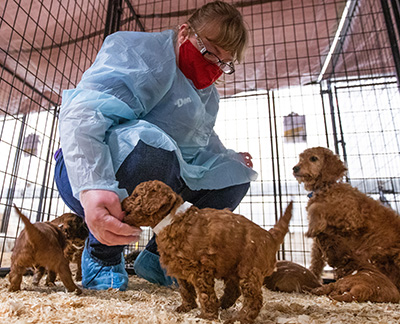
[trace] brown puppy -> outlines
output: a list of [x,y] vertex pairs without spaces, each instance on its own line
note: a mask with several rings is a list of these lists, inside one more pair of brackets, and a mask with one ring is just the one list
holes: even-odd
[[356,271],[352,274],[341,278],[337,281],[312,290],[312,293],[318,295],[327,295],[331,298],[338,301],[347,302],[357,301],[358,302],[387,302],[398,303],[400,300],[400,294],[397,288],[390,279],[377,270],[376,269],[364,270]]
[[68,262],[65,258],[63,252],[66,243],[64,235],[60,229],[55,225],[48,222],[39,222],[32,224],[27,217],[22,214],[18,208],[14,206],[18,214],[26,227],[20,234],[16,241],[11,258],[11,268],[9,276],[10,284],[9,291],[15,291],[20,290],[23,275],[28,267],[33,267],[37,265],[44,267],[58,274],[60,278],[69,292],[75,292],[79,295],[82,291],[73,282],[71,273]]
[[[59,227],[64,233],[66,241],[66,245],[64,249],[64,255],[69,262],[76,264],[75,281],[82,281],[81,260],[86,238],[88,237],[88,230],[82,218],[75,214],[71,213],[66,213],[51,221],[51,223]],[[45,267],[37,267],[34,273],[33,284],[37,286],[45,271]],[[46,280],[46,286],[55,285],[56,273],[49,271]]]
[[[277,223],[270,231],[266,231],[243,216],[235,214],[228,210],[218,210],[210,208],[199,209],[193,205],[184,210],[183,200],[167,185],[159,181],[148,181],[137,186],[131,195],[123,201],[122,206],[126,213],[125,222],[134,226],[150,226],[157,234],[156,240],[160,256],[160,262],[167,270],[168,275],[177,278],[183,303],[178,307],[177,311],[186,312],[196,307],[196,294],[199,300],[202,311],[201,317],[208,319],[216,319],[218,315],[218,307],[227,308],[233,305],[239,296],[243,294],[243,306],[238,316],[226,321],[226,323],[233,323],[237,321],[244,323],[252,323],[258,315],[262,305],[262,285],[265,277],[272,274],[276,263],[276,253],[287,232],[292,210],[292,202],[288,207],[285,213]],[[214,279],[222,279],[225,283],[225,289],[224,294],[219,303],[214,290]]]
[[[306,190],[313,191],[307,206],[308,218],[309,222],[307,235],[314,239],[312,250],[312,259],[310,269],[319,279],[326,261],[340,272],[342,250],[349,251],[353,257],[363,264],[370,263],[391,280],[400,289],[400,219],[398,214],[393,210],[383,205],[350,185],[341,181],[347,169],[341,160],[331,150],[321,147],[307,149],[301,154],[299,162],[293,169],[293,174],[299,182],[304,184]],[[355,267],[353,271],[361,269]]]
[[400,300],[400,294],[397,288],[389,278],[383,274],[373,265],[355,259],[351,257],[344,257],[341,262],[342,265],[337,272],[338,277],[341,277],[336,282],[330,283],[314,289],[310,292],[317,295],[326,295],[335,300],[343,302],[350,302],[354,301],[361,302],[387,302],[398,303]]
[[354,301],[363,302],[399,302],[400,294],[397,288],[391,280],[379,271],[375,265],[365,261],[354,254],[351,246],[347,245],[347,238],[338,235],[334,236],[330,236],[325,234],[320,234],[319,241],[323,246],[329,246],[327,252],[324,256],[329,264],[336,264],[335,274],[338,279],[337,281],[312,290],[311,292],[318,295],[328,295],[329,297],[338,301],[350,302]]
[[289,261],[283,261],[277,261],[276,268],[271,276],[269,276],[264,279],[264,285],[269,289],[274,291],[289,292],[287,293],[296,292],[308,292],[312,289],[322,286],[320,282],[317,278],[311,271],[304,267],[296,263]]

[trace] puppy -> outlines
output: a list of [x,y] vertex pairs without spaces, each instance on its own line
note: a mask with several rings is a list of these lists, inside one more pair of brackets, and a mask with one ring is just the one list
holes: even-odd
[[307,207],[309,225],[308,226],[307,236],[313,238],[312,257],[310,270],[319,278],[326,263],[340,272],[342,249],[349,249],[352,256],[364,264],[369,263],[392,281],[400,289],[400,217],[394,210],[383,205],[347,183],[343,183],[342,179],[347,169],[341,160],[331,150],[321,147],[309,148],[301,153],[298,164],[293,167],[293,173],[296,179],[303,184],[306,190],[312,191]]
[[321,284],[317,277],[308,269],[300,265],[290,261],[277,261],[276,268],[272,274],[264,279],[264,286],[269,289],[275,291],[288,292],[286,293],[296,292],[300,293],[305,292],[309,292],[310,290],[321,286]]
[[33,267],[37,265],[44,267],[58,274],[66,289],[70,292],[82,293],[81,289],[78,288],[73,281],[68,261],[65,259],[63,251],[66,244],[63,232],[55,225],[48,222],[39,222],[32,224],[27,217],[22,214],[18,208],[14,206],[18,214],[26,227],[20,234],[16,241],[11,258],[11,267],[9,276],[10,284],[9,291],[16,291],[20,290],[23,275],[28,267]]
[[[59,227],[64,233],[66,241],[66,245],[64,249],[64,257],[71,263],[76,264],[75,281],[82,281],[81,260],[86,238],[88,237],[88,230],[82,218],[75,214],[71,213],[66,213],[58,217],[50,222]],[[33,284],[38,285],[46,269],[43,267],[36,267],[33,279]],[[46,278],[46,285],[50,286],[54,284],[56,277],[56,273],[49,271]]]
[[390,279],[375,268],[371,267],[369,270],[365,269],[358,271],[354,271],[354,273],[341,278],[336,281],[322,286],[311,291],[313,294],[320,295],[326,295],[335,300],[343,302],[350,302],[354,301],[359,302],[375,302],[380,303],[385,302],[398,303],[400,300],[400,294],[397,288]]
[[[160,181],[148,181],[138,185],[130,196],[123,201],[122,207],[126,214],[124,221],[132,226],[150,226],[157,235],[156,240],[160,256],[160,261],[167,271],[167,275],[177,278],[183,303],[178,307],[177,312],[187,312],[196,307],[196,295],[201,307],[201,317],[212,320],[218,318],[218,307],[227,308],[233,305],[239,296],[243,294],[243,306],[238,315],[224,323],[233,323],[237,321],[244,323],[253,323],[262,306],[262,285],[265,277],[272,274],[276,263],[276,253],[288,230],[288,226],[292,212],[292,202],[287,208],[284,214],[273,228],[266,231],[243,216],[235,214],[226,209],[220,210],[209,208],[200,209],[187,203],[168,186]],[[222,279],[225,283],[225,290],[219,303],[214,290],[214,279]]]
[[366,263],[351,256],[343,256],[340,268],[335,272],[339,278],[336,282],[330,283],[311,290],[312,293],[318,295],[326,295],[335,300],[343,302],[350,302],[354,301],[359,302],[379,302],[377,303],[387,302],[398,303],[400,300],[400,294],[398,289],[390,279],[379,271],[376,267],[368,263]]

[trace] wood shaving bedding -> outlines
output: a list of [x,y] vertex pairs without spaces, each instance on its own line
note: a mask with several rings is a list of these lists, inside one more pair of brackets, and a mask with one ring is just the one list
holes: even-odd
[[[18,292],[8,292],[8,278],[0,278],[0,323],[16,323],[20,324],[31,323],[61,323],[65,324],[80,323],[103,323],[164,324],[186,323],[191,324],[219,324],[229,317],[241,307],[241,298],[232,308],[220,312],[220,319],[215,321],[208,321],[195,317],[201,312],[197,309],[185,314],[180,314],[174,311],[181,301],[178,290],[174,288],[161,287],[148,282],[135,276],[130,276],[128,290],[124,292],[115,290],[101,291],[83,290],[83,295],[77,296],[72,293],[65,293],[63,285],[58,281],[56,287],[49,288],[43,285],[35,288],[31,283],[33,278],[25,275],[22,285],[22,290]],[[260,324],[385,324],[400,324],[400,304],[346,303],[335,302],[326,297],[313,296],[307,294],[274,292],[263,289],[264,300],[263,307],[255,323]],[[217,281],[216,289],[219,296],[222,292],[222,283]]]

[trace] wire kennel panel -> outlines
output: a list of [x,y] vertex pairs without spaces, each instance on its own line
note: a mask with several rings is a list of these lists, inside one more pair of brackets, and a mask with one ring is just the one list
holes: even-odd
[[58,133],[58,112],[61,101],[62,90],[75,86],[83,73],[91,64],[102,43],[107,12],[104,2],[78,1],[17,1],[8,0],[0,2],[0,84],[0,146],[1,150],[0,165],[0,179],[1,183],[0,200],[0,268],[10,267],[10,254],[16,238],[23,227],[12,207],[14,203],[34,222],[50,220],[69,210],[60,198],[54,182],[54,160],[53,155],[59,146]]

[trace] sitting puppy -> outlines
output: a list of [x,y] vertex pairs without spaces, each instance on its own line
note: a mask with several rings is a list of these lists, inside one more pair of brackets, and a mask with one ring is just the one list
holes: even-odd
[[49,222],[39,222],[32,224],[27,217],[22,214],[18,208],[14,206],[18,214],[26,227],[20,234],[16,241],[11,258],[11,267],[9,276],[10,284],[9,291],[15,291],[20,290],[23,275],[28,267],[33,267],[37,265],[41,266],[59,275],[61,280],[66,288],[70,292],[75,292],[79,295],[82,291],[73,282],[69,264],[64,255],[63,251],[66,244],[63,232],[55,225]]
[[[59,227],[64,233],[66,241],[66,245],[64,249],[64,257],[71,263],[76,264],[75,281],[82,281],[81,260],[86,238],[88,237],[88,230],[82,218],[75,214],[71,213],[66,213],[58,217],[50,222]],[[34,274],[33,283],[34,285],[38,285],[46,269],[43,267],[36,267]],[[46,280],[46,286],[54,285],[56,274],[49,270]]]
[[[290,203],[285,213],[270,231],[266,231],[243,216],[235,214],[226,209],[220,210],[209,208],[199,209],[186,202],[167,185],[159,181],[148,181],[138,185],[130,196],[123,201],[122,207],[126,214],[124,221],[133,226],[150,226],[157,235],[156,240],[160,256],[160,262],[167,270],[167,274],[177,278],[183,303],[178,307],[177,312],[187,312],[196,307],[196,292],[202,309],[201,318],[216,319],[218,315],[218,307],[227,308],[233,305],[239,296],[243,295],[243,306],[238,316],[224,323],[233,323],[237,320],[243,323],[252,323],[258,315],[262,305],[262,285],[265,277],[272,274],[276,263],[276,253],[287,232],[292,210],[292,203]],[[225,291],[219,303],[214,290],[214,279],[222,279],[225,283]]]
[[300,265],[290,261],[283,261],[277,261],[276,268],[271,276],[266,277],[264,280],[264,286],[269,289],[273,291],[288,292],[288,293],[295,292],[301,293],[302,292],[308,292],[312,289],[322,286],[320,282],[317,278],[311,271],[304,267]]
[[[350,255],[364,264],[370,263],[386,276],[400,289],[400,218],[396,212],[364,194],[349,184],[340,182],[347,170],[338,156],[328,149],[321,147],[307,149],[301,153],[299,163],[293,167],[293,173],[296,179],[303,184],[306,190],[312,191],[312,197],[308,200],[307,209],[309,222],[307,236],[313,238],[312,257],[310,270],[319,278],[327,260],[329,265],[340,272],[341,262],[338,256],[342,254],[341,250],[350,248]],[[360,269],[354,267],[353,271]]]

